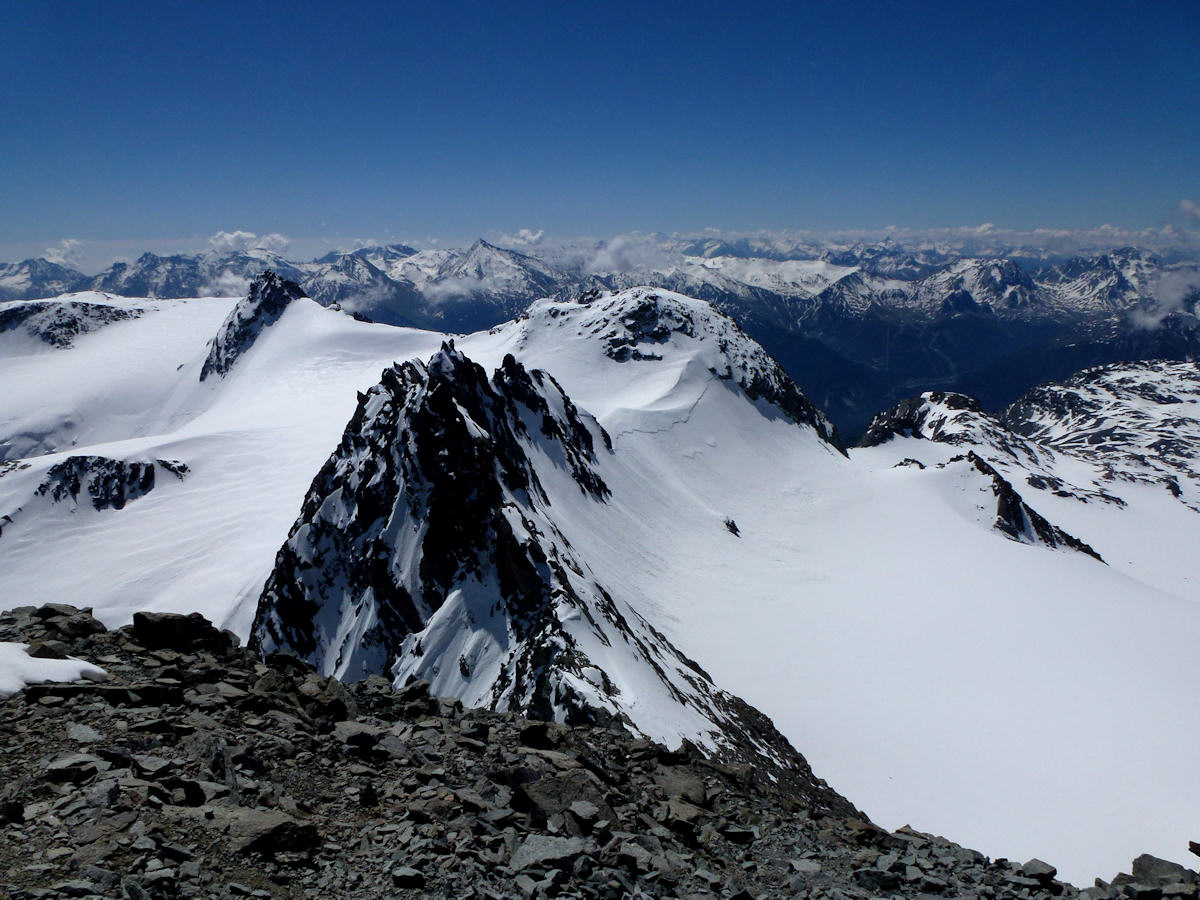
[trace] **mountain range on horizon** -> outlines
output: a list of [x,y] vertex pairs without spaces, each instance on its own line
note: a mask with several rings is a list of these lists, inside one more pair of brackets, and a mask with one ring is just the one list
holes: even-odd
[[521,314],[535,299],[649,284],[709,301],[729,315],[766,348],[849,437],[861,434],[876,411],[925,389],[962,391],[995,408],[1012,402],[1037,383],[1064,378],[1081,368],[1132,359],[1194,359],[1200,344],[1196,305],[1200,295],[1200,262],[1186,255],[1165,256],[1136,247],[1117,247],[1082,258],[1028,246],[1010,248],[1011,256],[975,256],[938,244],[815,242],[657,237],[636,252],[615,252],[611,244],[567,251],[560,246],[504,248],[480,239],[465,249],[420,249],[400,244],[331,253],[309,262],[287,260],[277,250],[253,249],[170,256],[146,253],[133,262],[118,262],[91,278],[45,258],[0,265],[0,301],[51,297],[72,291],[94,290],[127,297],[239,296],[265,267],[294,282],[319,303],[382,323],[464,333],[493,327]]

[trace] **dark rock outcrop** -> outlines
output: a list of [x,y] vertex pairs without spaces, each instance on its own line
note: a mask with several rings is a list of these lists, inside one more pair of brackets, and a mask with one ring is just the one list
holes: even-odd
[[144,312],[137,307],[112,305],[72,300],[62,300],[14,304],[0,307],[0,333],[19,330],[56,349],[67,349],[73,346],[75,338],[98,330],[112,323],[138,318]]
[[859,447],[871,447],[880,445],[895,437],[918,437],[936,441],[953,443],[958,441],[958,435],[945,430],[946,418],[945,412],[961,410],[986,415],[978,400],[963,394],[933,391],[904,400],[892,408],[876,415],[858,443]]
[[78,502],[80,494],[85,494],[95,510],[123,509],[125,505],[150,493],[156,485],[156,470],[161,469],[181,480],[190,472],[186,465],[178,461],[166,460],[147,461],[121,460],[97,456],[72,456],[51,467],[36,490],[37,496],[45,496],[55,502],[71,501]]
[[1026,503],[1013,486],[992,466],[972,449],[965,457],[955,457],[951,463],[964,459],[981,474],[990,479],[993,493],[996,498],[996,513],[994,528],[1011,539],[1019,542],[1041,544],[1053,549],[1061,547],[1081,552],[1103,562],[1102,557],[1092,547],[1049,522]]

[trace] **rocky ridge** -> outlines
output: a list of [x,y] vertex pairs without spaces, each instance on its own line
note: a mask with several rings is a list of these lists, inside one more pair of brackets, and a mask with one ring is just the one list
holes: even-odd
[[[159,470],[182,481],[191,471],[186,464],[176,460],[124,460],[94,455],[74,455],[52,465],[34,490],[31,499],[43,498],[52,504],[67,503],[78,506],[82,495],[86,503],[96,511],[123,509],[127,504],[143,497],[155,489]],[[27,505],[0,516],[0,534],[28,509]],[[8,472],[28,468],[29,464],[18,461],[8,461],[0,466],[0,478]]]
[[1200,453],[1200,363],[1192,362],[1153,361],[1115,364],[1087,369],[1061,382],[1037,386],[998,414],[998,421],[1012,433],[1049,449],[1093,459],[1103,467],[1103,479],[1112,483],[1141,483],[1159,485],[1196,511],[1200,511],[1200,471],[1196,468]]
[[264,330],[276,322],[290,303],[304,296],[304,291],[295,283],[281,278],[271,271],[264,271],[251,285],[248,295],[238,302],[209,343],[207,356],[202,366],[199,378],[202,382],[213,376],[224,377]]
[[674,751],[615,729],[547,724],[432,697],[418,680],[397,691],[379,677],[345,686],[290,656],[259,659],[197,615],[136,614],[132,625],[110,633],[86,611],[52,604],[0,614],[0,640],[26,642],[31,656],[77,655],[105,666],[105,681],[34,685],[0,702],[5,780],[0,786],[0,869],[12,898],[327,897],[617,898],[626,897],[757,898],[986,897],[1197,898],[1197,873],[1154,857],[1138,857],[1130,872],[1082,892],[1055,880],[1055,868],[1041,861],[991,860],[942,838],[903,828],[891,834],[863,819],[837,794],[801,797],[749,767],[716,763],[688,744]]
[[1125,507],[1121,494],[1125,485],[1142,484],[1163,488],[1193,510],[1200,511],[1200,478],[1195,469],[1200,455],[1200,367],[1193,361],[1147,360],[1088,368],[1063,381],[1040,385],[993,415],[975,398],[952,392],[927,391],[875,416],[857,446],[876,447],[895,438],[918,438],[978,451],[1011,482],[1085,502],[1098,501]]
[[21,331],[55,349],[70,349],[76,337],[93,332],[115,322],[136,318],[143,313],[135,307],[69,300],[10,304],[0,307],[0,332]]
[[[1104,490],[1098,483],[1069,483],[1055,473],[1056,452],[1011,431],[996,418],[986,413],[977,399],[951,392],[924,392],[876,416],[858,446],[877,447],[897,438],[916,438],[963,448],[967,451],[938,464],[938,469],[964,465],[988,480],[996,502],[993,528],[1015,541],[1078,551],[1104,562],[1101,556],[1091,546],[1055,525],[1035,510],[1013,484],[1019,479],[1028,487],[1086,501],[1098,499],[1122,505],[1120,498]],[[900,464],[912,464],[916,460],[905,460]]]

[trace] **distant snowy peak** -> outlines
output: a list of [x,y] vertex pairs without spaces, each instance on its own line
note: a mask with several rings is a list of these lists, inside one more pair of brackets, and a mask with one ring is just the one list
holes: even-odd
[[11,303],[0,308],[0,333],[11,332],[22,333],[56,349],[69,349],[77,337],[96,331],[115,322],[136,318],[142,314],[142,310],[136,307],[91,302],[84,298],[94,295],[84,294],[77,299],[69,297],[55,301]]
[[253,625],[252,643],[264,652],[283,650],[315,663],[322,671],[349,680],[387,672],[399,686],[412,677],[428,679],[436,694],[460,697],[464,702],[556,721],[620,726],[675,744],[684,736],[728,756],[762,762],[764,753],[782,773],[818,790],[806,763],[759,713],[715,687],[708,676],[630,606],[602,585],[557,526],[558,511],[606,503],[610,489],[601,473],[613,451],[602,428],[575,406],[549,374],[525,368],[509,355],[491,376],[449,344],[425,363],[409,362],[385,370],[381,382],[363,395],[339,446],[318,474],[264,589]]
[[304,291],[296,283],[282,279],[273,272],[268,271],[261,274],[253,283],[247,296],[238,302],[209,343],[208,353],[199,376],[201,382],[214,375],[224,377],[264,330],[276,322],[291,302],[305,296]]
[[482,289],[498,290],[503,292],[526,291],[533,286],[549,291],[557,284],[561,276],[556,270],[539,259],[513,250],[503,249],[480,239],[475,242],[462,256],[447,260],[439,274],[441,278],[461,278],[478,282]]
[[1040,284],[1054,295],[1059,306],[1083,313],[1103,314],[1125,310],[1152,299],[1156,282],[1168,268],[1158,256],[1132,248],[1122,248],[1094,257],[1077,257],[1034,273]]
[[540,259],[512,250],[500,248],[479,239],[467,251],[444,254],[435,270],[415,269],[412,274],[434,313],[452,330],[475,330],[492,326],[517,315],[531,300],[551,294],[564,283],[562,275]]
[[767,352],[730,318],[707,302],[656,288],[641,286],[617,292],[592,290],[570,300],[547,299],[531,304],[523,324],[527,335],[553,334],[556,327],[597,342],[607,359],[624,364],[653,364],[675,354],[690,354],[705,366],[714,377],[739,388],[753,401],[760,401],[797,424],[813,428],[822,439],[844,454],[844,448],[835,428]]
[[1032,278],[1012,260],[1000,259],[968,259],[954,263],[926,278],[917,292],[917,296],[931,311],[948,312],[974,308],[1011,314],[1029,313],[1042,302]]
[[40,258],[26,260],[16,263],[0,263],[0,301],[53,297],[66,293],[82,290],[88,285],[89,279],[76,270]]
[[358,252],[331,256],[325,262],[310,264],[301,284],[309,297],[322,305],[332,306],[385,324],[416,327],[426,324],[427,317],[423,309],[423,300],[410,281],[390,277],[367,255]]
[[160,256],[147,252],[133,262],[116,261],[109,269],[92,279],[92,288],[125,296],[175,299],[210,295],[235,296],[245,289],[245,284],[267,268],[287,278],[298,279],[304,275],[300,268],[272,251],[257,249],[230,254],[208,253],[196,255]]

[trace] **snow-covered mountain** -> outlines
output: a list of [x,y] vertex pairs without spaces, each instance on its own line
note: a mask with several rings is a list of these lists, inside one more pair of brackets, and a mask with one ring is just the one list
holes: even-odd
[[302,282],[308,296],[325,306],[337,306],[350,313],[391,325],[419,326],[428,324],[430,319],[420,293],[409,280],[389,277],[377,264],[385,264],[392,257],[387,254],[374,255],[375,263],[368,254],[356,253],[338,254],[322,262],[308,264]]
[[42,259],[28,259],[17,263],[0,263],[0,301],[54,297],[66,293],[80,290],[88,285],[89,279],[81,273],[57,263]]
[[[333,671],[423,675],[476,701],[523,706],[559,717],[608,714],[656,737],[769,751],[780,746],[746,709],[759,709],[824,778],[882,823],[945,832],[998,856],[1050,855],[1070,879],[1084,881],[1147,849],[1174,858],[1197,826],[1194,759],[1200,616],[1193,551],[1200,534],[1191,450],[1197,418],[1194,367],[1170,363],[1105,369],[1041,389],[996,417],[967,400],[927,396],[894,415],[873,446],[842,451],[831,425],[758,343],[711,304],[652,287],[539,299],[516,321],[460,337],[355,320],[269,277],[242,299],[127,299],[95,292],[12,306],[23,324],[0,332],[0,578],[0,597],[14,605],[46,597],[90,607],[108,624],[126,623],[135,610],[199,611],[244,637],[290,647]],[[87,310],[64,342],[41,324],[76,315]]]
[[553,378],[541,370],[527,370],[509,354],[492,375],[446,344],[427,363],[409,362],[385,370],[381,382],[363,395],[339,446],[318,475],[263,590],[253,627],[251,643],[263,653],[286,649],[340,678],[358,680],[370,674],[386,674],[401,688],[412,676],[429,680],[438,695],[460,697],[467,705],[514,711],[571,724],[609,724],[672,742],[686,736],[719,755],[762,766],[764,756],[791,776],[812,780],[811,771],[763,716],[720,688],[627,601],[607,591],[556,525],[559,509],[604,504],[611,493],[599,471],[599,455],[613,452],[608,436],[591,417],[581,415]]
[[226,296],[243,293],[251,280],[267,269],[291,280],[303,279],[302,269],[271,250],[254,249],[228,254],[210,252],[194,256],[186,255],[159,256],[152,253],[145,253],[132,263],[119,261],[90,281],[90,287],[95,290],[133,297],[150,297],[164,299],[201,296]]

